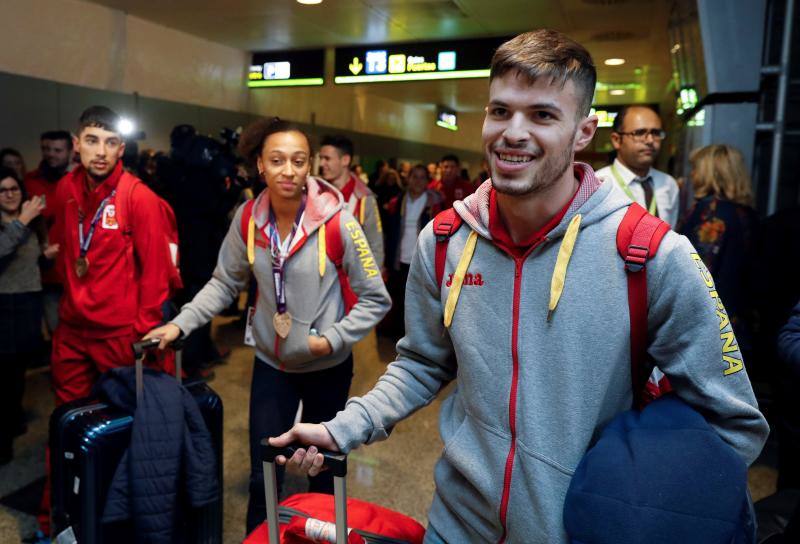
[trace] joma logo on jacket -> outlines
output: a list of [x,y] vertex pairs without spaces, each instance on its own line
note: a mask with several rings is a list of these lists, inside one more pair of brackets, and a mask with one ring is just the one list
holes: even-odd
[[[474,274],[466,272],[462,286],[483,286],[484,282],[481,274],[479,273]],[[452,284],[454,274],[450,273],[447,280],[446,285],[449,288]]]

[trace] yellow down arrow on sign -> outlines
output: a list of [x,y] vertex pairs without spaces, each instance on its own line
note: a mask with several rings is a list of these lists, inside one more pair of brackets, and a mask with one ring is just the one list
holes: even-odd
[[349,68],[351,72],[353,75],[357,75],[361,72],[363,68],[363,64],[360,61],[358,57],[354,57],[352,62],[349,64]]

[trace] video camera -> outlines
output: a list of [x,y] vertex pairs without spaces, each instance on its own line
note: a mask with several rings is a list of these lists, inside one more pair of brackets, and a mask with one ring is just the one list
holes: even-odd
[[243,161],[235,154],[239,139],[240,131],[224,127],[221,131],[219,140],[203,135],[198,134],[192,125],[177,125],[170,134],[171,150],[170,156],[173,168],[191,171],[193,177],[201,176],[214,182],[236,185],[242,188],[249,186],[251,181],[239,174],[239,166]]

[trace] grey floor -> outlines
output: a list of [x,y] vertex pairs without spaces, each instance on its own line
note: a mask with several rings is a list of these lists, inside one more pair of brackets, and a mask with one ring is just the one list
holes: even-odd
[[[436,401],[430,406],[418,412],[396,428],[390,440],[357,450],[350,456],[348,490],[351,495],[407,514],[424,524],[433,491],[432,473],[434,463],[442,448],[437,429],[437,418],[440,402]],[[223,399],[225,414],[224,449],[224,541],[231,544],[241,542],[244,537],[244,520],[246,508],[249,459],[247,421],[249,387],[253,361],[252,349],[241,345],[242,331],[233,325],[230,318],[217,318],[214,323],[214,333],[221,344],[233,348],[226,364],[215,368],[215,379],[210,383]],[[46,440],[48,417],[53,407],[47,371],[29,372],[24,406],[30,417],[29,432],[15,441],[15,461],[0,468],[0,498],[40,478],[44,473],[44,447]],[[360,395],[371,387],[394,356],[394,345],[389,341],[370,335],[354,349],[356,370],[351,394]],[[36,529],[36,518],[0,505],[0,544],[16,543]],[[775,486],[776,472],[767,466],[757,465],[750,469],[750,486],[755,500],[773,493]],[[290,476],[287,480],[286,493],[301,491],[305,482],[304,478]]]

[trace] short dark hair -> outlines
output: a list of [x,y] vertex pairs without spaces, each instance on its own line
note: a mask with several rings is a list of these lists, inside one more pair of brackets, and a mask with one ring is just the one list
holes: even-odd
[[342,135],[326,135],[322,140],[320,146],[333,146],[339,150],[340,155],[348,155],[352,158],[354,154],[354,144],[350,139]]
[[59,140],[63,140],[67,142],[68,148],[72,149],[72,136],[69,131],[61,130],[52,130],[44,132],[40,135],[40,141],[47,140],[55,141]]
[[20,207],[16,211],[21,210],[22,203],[28,200],[28,195],[24,184],[20,178],[18,177],[17,173],[14,169],[2,166],[0,166],[0,182],[4,179],[9,178],[13,179],[17,184],[20,190],[21,198],[20,203]]
[[419,170],[424,173],[424,174],[427,179],[431,179],[430,178],[426,164],[418,163],[414,165],[413,165],[409,171],[409,177],[414,170]]
[[648,105],[638,105],[634,104],[625,106],[617,113],[612,124],[612,131],[618,133],[622,130],[624,123],[625,118],[629,111],[634,108],[639,108],[648,109],[652,111],[658,115],[658,113],[655,109]]
[[440,163],[447,161],[450,161],[455,162],[456,165],[460,165],[460,161],[457,155],[453,154],[446,154],[441,158]]
[[0,165],[0,180],[7,178],[12,178],[17,182],[21,189],[23,189],[22,182],[19,178],[17,173],[14,169]]
[[119,133],[119,125],[120,119],[119,115],[106,106],[96,105],[88,108],[82,113],[79,119],[79,133],[88,127],[97,127],[112,132]]
[[519,35],[501,45],[495,53],[491,61],[490,82],[511,72],[516,72],[532,83],[541,77],[548,77],[552,85],[557,83],[563,87],[568,80],[572,80],[578,92],[579,104],[578,113],[586,117],[590,111],[597,78],[595,66],[590,53],[580,44],[560,32],[548,29],[540,29]]
[[24,161],[22,154],[17,150],[13,148],[7,147],[0,150],[0,164],[4,160],[6,156],[10,155],[15,156]]
[[240,137],[238,145],[238,150],[240,154],[248,163],[252,165],[256,163],[257,159],[263,148],[265,142],[270,135],[285,132],[298,132],[306,138],[311,153],[311,141],[308,135],[298,126],[288,121],[283,120],[277,117],[271,118],[261,118],[251,124],[245,128]]

